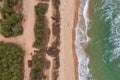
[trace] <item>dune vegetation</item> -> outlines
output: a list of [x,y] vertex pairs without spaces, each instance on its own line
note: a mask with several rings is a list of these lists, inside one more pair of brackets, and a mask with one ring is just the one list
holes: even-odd
[[44,34],[44,31],[46,23],[45,22],[45,13],[46,13],[48,9],[48,5],[46,4],[40,4],[42,3],[39,4],[35,6],[36,18],[36,22],[34,32],[35,30],[35,35],[36,41],[34,42],[34,46],[38,48],[42,47],[43,45],[42,44],[43,40],[44,36],[43,38]]
[[16,36],[22,34],[23,30],[22,25],[21,21],[22,23],[22,13],[21,15],[22,8],[20,7],[21,5],[21,0],[3,0],[2,4],[3,2],[3,4],[0,9],[1,18],[0,21],[0,32],[3,36],[8,37]]
[[6,43],[0,42],[0,80],[23,80],[23,61],[24,51],[19,47],[11,43]]
[[[46,34],[44,34],[46,22],[45,24],[45,13],[46,13],[48,8],[48,4],[43,4],[41,3],[35,6],[36,18],[36,22],[34,30],[35,34],[36,41],[34,42],[34,46],[39,49],[41,50],[42,48],[43,50],[45,45],[43,44],[43,40],[45,40],[44,35]],[[48,64],[46,58],[45,60],[45,55],[41,53],[44,53],[44,49],[43,52],[37,52],[37,54],[33,56],[32,60],[33,66],[30,76],[31,76],[31,80],[41,80],[45,78],[45,76],[43,70],[47,67],[49,67],[49,61]],[[46,64],[47,62],[47,66]]]
[[34,65],[34,66],[31,72],[30,77],[31,75],[31,80],[40,80],[44,78],[45,78],[45,76],[43,72],[44,63],[45,61],[44,56],[39,53],[35,55],[34,54],[32,61],[32,62]]

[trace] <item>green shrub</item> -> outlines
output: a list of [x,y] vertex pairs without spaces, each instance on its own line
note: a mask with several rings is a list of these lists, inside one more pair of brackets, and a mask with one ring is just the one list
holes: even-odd
[[4,22],[6,21],[0,23],[1,27],[0,33],[6,37],[16,36],[22,34],[23,30],[23,29],[20,25],[16,25],[13,27],[8,23],[10,22]]
[[11,25],[14,25],[22,20],[22,15],[18,13],[15,13],[13,14],[9,17],[8,18],[6,21]]
[[4,8],[8,8],[9,6],[9,0],[3,0],[3,6]]
[[17,25],[16,26],[12,28],[13,34],[15,36],[22,34],[23,30],[23,28],[21,26]]
[[40,77],[40,70],[38,69],[33,69],[30,74],[31,80],[42,80],[38,77]]
[[3,0],[3,7],[5,7],[6,8],[15,6],[19,1],[20,0]]
[[48,5],[46,4],[37,4],[39,5],[35,6],[35,10],[37,15],[40,17],[41,15],[45,15],[46,12],[48,8]]
[[41,62],[43,58],[41,57],[44,57],[40,54],[38,54],[34,56],[32,60],[34,65],[35,65],[36,68],[41,69],[42,65],[42,62]]
[[41,80],[44,76],[44,74],[42,68],[43,68],[44,56],[42,54],[38,53],[39,54],[34,55],[32,59],[33,65],[34,63],[34,68],[32,70],[30,74],[31,80]]
[[[48,8],[48,4],[39,4],[35,6],[36,18],[35,29],[34,27],[35,37],[36,39],[34,43],[34,46],[40,49],[43,49],[44,48],[44,44],[43,46],[42,42],[44,39],[43,40],[44,36],[43,38],[44,34],[43,34],[45,27],[44,29],[45,25],[45,19],[44,21],[45,17],[45,13],[46,13]],[[31,80],[41,80],[45,78],[43,71],[43,70],[45,59],[43,55],[39,53],[37,53],[37,54],[33,56],[32,61],[34,66],[31,72],[30,77],[31,75]]]
[[10,37],[14,36],[21,35],[23,31],[23,29],[20,23],[22,20],[22,14],[21,13],[17,13],[20,11],[16,12],[14,11],[12,7],[16,5],[19,1],[20,0],[4,0],[3,3],[4,1],[3,6],[0,10],[0,12],[2,16],[2,20],[0,22],[0,29],[1,27],[0,32],[1,34],[6,37]]
[[16,5],[19,1],[20,0],[9,0],[9,6],[12,7]]
[[24,51],[19,47],[15,45],[10,43],[6,43],[0,42],[0,80],[23,80],[23,69],[22,64],[23,66],[23,61]]
[[4,7],[0,9],[0,13],[1,13],[3,19],[7,19],[9,17],[16,12],[10,8],[4,8]]
[[43,35],[45,24],[45,19],[44,21],[45,15],[46,11],[47,13],[48,5],[46,4],[37,4],[39,5],[35,6],[36,18],[37,16],[35,27],[34,29],[35,33],[36,41],[34,42],[34,46],[40,48],[40,46],[43,44],[41,44],[43,39]]

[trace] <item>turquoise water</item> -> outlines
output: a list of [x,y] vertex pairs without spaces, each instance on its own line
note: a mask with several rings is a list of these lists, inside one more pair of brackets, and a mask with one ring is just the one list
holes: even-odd
[[89,19],[90,19],[88,31],[88,35],[90,38],[91,39],[88,44],[87,51],[86,49],[89,59],[89,64],[88,66],[90,71],[89,80],[120,80],[120,0],[90,0],[89,13]]

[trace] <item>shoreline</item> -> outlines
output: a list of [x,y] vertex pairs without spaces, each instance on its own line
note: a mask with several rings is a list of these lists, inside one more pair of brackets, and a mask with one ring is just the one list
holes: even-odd
[[80,4],[80,0],[76,0],[75,6],[75,10],[74,21],[74,26],[72,32],[73,44],[72,43],[73,52],[73,56],[75,61],[74,65],[75,63],[75,78],[76,76],[75,80],[78,80],[79,79],[78,74],[78,59],[76,51],[75,41],[76,35],[76,29],[75,31],[78,21],[78,12]]
[[[79,20],[77,25],[76,28],[76,38],[75,43],[76,47],[76,51],[78,59],[78,71],[79,75],[78,75],[80,80],[87,80],[87,78],[89,74],[89,68],[88,67],[89,59],[86,55],[85,49],[89,40],[89,37],[87,35],[87,31],[89,19],[88,20],[87,14],[88,10],[89,0],[79,0],[81,1],[80,4],[79,10],[78,15],[79,13],[78,17],[78,21]],[[83,74],[85,75],[82,75]]]

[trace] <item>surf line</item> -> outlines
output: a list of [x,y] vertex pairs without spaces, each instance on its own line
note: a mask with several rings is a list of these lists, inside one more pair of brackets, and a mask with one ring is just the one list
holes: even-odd
[[[82,4],[80,4],[84,6],[81,8],[81,5],[78,12],[79,16],[78,14],[78,23],[76,27],[76,41],[75,39],[76,52],[78,59],[78,76],[79,78],[77,79],[82,80],[87,80],[89,75],[89,68],[88,67],[89,59],[86,55],[85,48],[87,45],[87,44],[89,41],[90,40],[88,36],[87,37],[87,32],[89,20],[88,15],[89,4],[90,0],[87,0],[84,5]],[[81,25],[81,19],[84,18],[84,25]],[[83,1],[85,0],[80,0]]]

